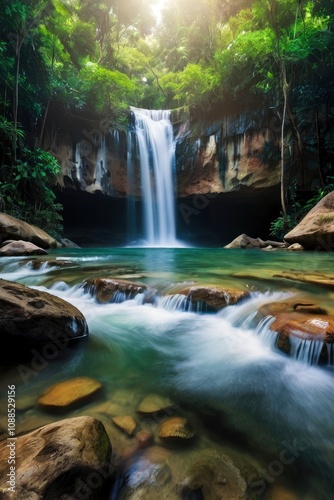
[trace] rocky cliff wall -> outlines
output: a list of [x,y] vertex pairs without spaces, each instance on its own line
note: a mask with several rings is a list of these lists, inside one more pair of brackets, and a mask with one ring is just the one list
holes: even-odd
[[[211,193],[221,194],[237,192],[243,187],[243,196],[278,186],[280,173],[278,160],[274,161],[272,157],[266,158],[262,153],[268,145],[274,150],[278,148],[275,132],[268,126],[257,124],[250,116],[244,116],[225,118],[218,122],[196,125],[186,122],[175,125],[175,134],[177,138],[176,153],[176,172],[178,197],[187,197],[195,195]],[[140,178],[138,159],[134,154],[133,182],[127,178],[127,160],[129,152],[134,150],[133,138],[123,130],[108,130],[103,123],[84,123],[78,124],[65,132],[59,131],[52,141],[52,152],[59,160],[62,166],[62,173],[56,181],[60,187],[84,191],[90,193],[99,192],[111,197],[122,198],[131,195],[137,199],[141,199]]]

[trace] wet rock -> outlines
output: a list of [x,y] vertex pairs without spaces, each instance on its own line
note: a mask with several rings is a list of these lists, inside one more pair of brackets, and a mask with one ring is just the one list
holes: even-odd
[[159,430],[158,434],[159,438],[165,441],[186,441],[192,439],[195,435],[193,431],[189,428],[189,424],[187,419],[182,417],[174,416],[169,418],[160,424]]
[[218,310],[228,305],[233,305],[239,302],[249,296],[249,292],[247,291],[235,289],[231,289],[218,286],[193,286],[184,288],[178,290],[178,293],[186,296],[191,300],[192,304],[203,304],[211,310]]
[[334,287],[334,276],[329,274],[317,273],[298,272],[292,271],[284,271],[281,273],[272,275],[274,278],[278,278],[305,283],[319,285],[330,288]]
[[95,297],[98,302],[103,303],[112,302],[115,298],[115,294],[118,293],[120,300],[132,299],[139,293],[146,291],[146,286],[118,279],[97,277],[86,280],[83,285],[84,289]]
[[126,433],[127,435],[131,436],[134,432],[137,426],[137,423],[133,417],[129,416],[117,416],[112,418],[112,420],[116,426]]
[[111,459],[111,444],[103,426],[99,421],[91,417],[77,417],[56,422],[40,428],[26,435],[18,437],[15,443],[15,451],[18,458],[16,465],[16,485],[14,497],[7,491],[8,469],[8,439],[0,442],[0,479],[1,499],[6,500],[38,500],[57,499],[76,500],[81,497],[89,500],[98,499],[100,491],[105,479],[109,477],[112,471],[110,463]]
[[67,238],[62,238],[60,241],[62,247],[69,248],[80,248],[80,246],[79,246],[75,243],[69,239]]
[[334,343],[334,317],[330,316],[316,315],[299,312],[294,312],[286,313],[282,312],[275,315],[275,321],[271,324],[270,328],[280,334],[280,338],[284,339],[286,337],[292,336],[308,340],[320,340],[329,343]]
[[172,408],[175,406],[170,399],[156,394],[149,394],[142,400],[136,412],[145,415],[150,415],[162,412],[167,411],[171,412]]
[[32,243],[21,240],[13,241],[15,240],[10,240],[7,242],[3,243],[0,249],[0,256],[16,256],[39,255],[46,255],[47,251],[39,247]]
[[291,244],[298,243],[307,249],[322,249],[328,251],[333,249],[334,245],[334,190],[317,203],[317,205],[303,218],[301,222],[284,237],[285,241]]
[[145,448],[151,445],[154,441],[154,437],[153,433],[147,430],[143,430],[141,431],[140,431],[135,435],[138,445],[139,448]]
[[167,463],[170,467],[174,484],[178,485],[182,488],[183,492],[188,494],[188,498],[192,498],[190,493],[201,495],[194,498],[202,498],[206,500],[246,500],[246,483],[239,470],[228,456],[211,449],[206,449],[198,452],[193,452],[187,456],[187,460],[184,463],[181,457],[175,456],[171,457]]
[[274,484],[270,489],[266,498],[266,500],[299,500],[300,497],[295,493],[289,489],[281,485],[276,485]]
[[312,304],[298,303],[293,305],[293,309],[298,312],[301,312],[316,315],[326,315],[328,314],[327,310],[317,305]]
[[4,242],[6,240],[21,240],[30,242],[44,249],[47,249],[51,247],[56,247],[56,240],[52,237],[42,230],[36,227],[9,215],[0,212],[0,242]]
[[73,266],[75,262],[68,260],[63,259],[57,260],[58,259],[43,260],[35,259],[28,262],[26,261],[21,262],[20,265],[23,266],[29,264],[33,270],[40,270],[43,266],[60,268]]
[[102,385],[99,381],[86,377],[79,377],[55,384],[47,389],[38,399],[37,402],[38,407],[46,411],[61,412],[68,411],[76,407],[81,406],[86,403],[102,390]]
[[288,249],[286,250],[293,251],[303,251],[305,250],[303,246],[298,243],[294,243],[286,248]]
[[252,238],[245,234],[241,234],[230,243],[223,248],[232,249],[259,249],[268,246],[268,244],[264,241],[259,238]]
[[18,357],[27,356],[32,356],[31,348],[45,344],[48,346],[48,352],[42,355],[47,359],[54,359],[58,353],[64,350],[71,341],[88,336],[88,327],[84,317],[78,309],[65,301],[48,293],[35,290],[20,284],[0,279],[0,329],[1,333],[0,344],[2,353],[1,357],[6,360],[11,351]]

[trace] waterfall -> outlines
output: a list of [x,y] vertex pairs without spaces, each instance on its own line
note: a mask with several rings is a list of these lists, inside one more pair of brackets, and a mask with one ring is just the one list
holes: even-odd
[[143,204],[143,215],[141,237],[144,241],[145,245],[151,247],[171,247],[180,246],[176,239],[173,172],[175,147],[174,146],[172,125],[170,121],[170,111],[160,110],[145,110],[131,107],[135,122],[135,132],[139,154],[141,185]]

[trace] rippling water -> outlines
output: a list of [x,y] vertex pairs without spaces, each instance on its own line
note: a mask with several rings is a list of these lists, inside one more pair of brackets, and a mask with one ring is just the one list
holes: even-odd
[[[68,267],[44,266],[35,272],[28,262],[13,258],[1,259],[1,278],[17,281],[54,294],[72,303],[84,313],[90,329],[90,341],[75,351],[71,357],[56,359],[23,383],[15,367],[4,374],[2,384],[16,383],[22,398],[36,396],[54,382],[81,375],[97,378],[104,383],[106,399],[134,413],[139,402],[145,395],[152,392],[170,396],[193,424],[200,438],[192,445],[197,449],[209,448],[221,450],[256,469],[248,478],[250,498],[269,498],[268,493],[277,484],[287,485],[301,500],[333,499],[334,473],[334,383],[332,367],[315,367],[289,357],[276,350],[270,326],[270,319],[259,325],[254,324],[254,315],[262,304],[292,295],[305,296],[333,312],[333,293],[330,287],[303,284],[274,276],[290,270],[306,274],[331,272],[334,258],[329,254],[298,254],[196,249],[132,249],[56,250],[49,258],[70,261]],[[182,284],[218,284],[251,290],[251,296],[238,305],[228,307],[215,314],[201,314],[189,311],[173,310],[162,301],[144,305],[141,295],[125,302],[100,305],[79,286],[83,280],[94,276],[114,277],[145,284],[160,294]],[[54,419],[31,406],[18,414],[18,430],[23,432]],[[93,404],[65,416],[98,413]],[[113,491],[113,499],[123,493]],[[115,446],[123,449],[125,445],[117,442]]]

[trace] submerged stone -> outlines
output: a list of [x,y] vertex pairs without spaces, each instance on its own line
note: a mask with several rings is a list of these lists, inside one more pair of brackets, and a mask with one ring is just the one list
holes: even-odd
[[160,424],[158,435],[160,439],[164,440],[179,441],[188,440],[193,438],[195,434],[189,427],[188,419],[182,417],[174,416],[169,418]]
[[68,411],[74,408],[82,405],[86,403],[102,389],[102,385],[99,381],[86,377],[79,377],[55,384],[47,389],[38,399],[37,402],[38,407],[47,411],[59,412]]
[[149,415],[152,414],[170,410],[175,406],[169,398],[165,397],[155,394],[149,394],[142,400],[137,410],[138,413]]
[[204,449],[204,450],[193,452],[187,456],[187,460],[183,462],[182,458],[176,455],[172,456],[167,462],[170,467],[174,484],[179,485],[182,489],[185,498],[193,498],[191,495],[198,495],[193,497],[208,500],[245,500],[247,487],[245,480],[242,476],[239,469],[235,466],[229,457],[212,449]]
[[112,420],[116,426],[122,430],[127,434],[130,436],[133,434],[137,426],[137,423],[133,417],[129,416],[117,416],[112,418]]

